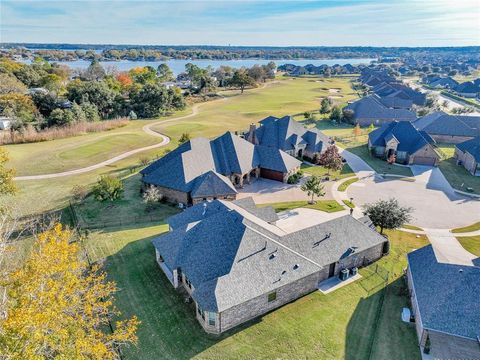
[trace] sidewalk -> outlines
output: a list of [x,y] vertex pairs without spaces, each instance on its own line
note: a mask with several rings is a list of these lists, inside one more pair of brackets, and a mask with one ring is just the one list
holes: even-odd
[[425,229],[425,233],[432,245],[436,256],[439,262],[472,266],[474,265],[473,260],[478,258],[463,248],[456,238],[449,230],[441,229]]

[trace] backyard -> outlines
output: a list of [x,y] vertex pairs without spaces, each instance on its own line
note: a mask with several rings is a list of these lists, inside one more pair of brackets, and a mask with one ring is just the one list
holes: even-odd
[[[388,232],[392,243],[391,254],[378,262],[381,272],[375,272],[376,264],[362,270],[363,279],[327,295],[315,292],[229,332],[219,337],[207,335],[196,322],[192,306],[185,303],[183,297],[173,289],[156,264],[151,238],[167,230],[166,225],[147,224],[137,229],[117,229],[113,228],[91,233],[87,242],[88,251],[93,260],[103,261],[111,279],[116,281],[120,290],[117,299],[117,305],[125,317],[136,314],[142,322],[139,331],[139,346],[124,351],[125,359],[168,358],[183,359],[192,358],[284,358],[367,359],[415,359],[420,357],[416,343],[416,336],[413,325],[400,322],[400,309],[408,304],[403,276],[403,270],[406,265],[405,254],[415,248],[419,248],[427,243],[425,238],[401,232]],[[386,287],[382,275],[388,272],[389,280]]]

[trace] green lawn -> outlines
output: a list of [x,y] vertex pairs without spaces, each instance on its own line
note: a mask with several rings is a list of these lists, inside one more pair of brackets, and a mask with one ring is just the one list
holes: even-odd
[[457,239],[466,250],[475,255],[479,257],[480,257],[480,236],[474,236],[470,237],[457,237]]
[[360,180],[356,177],[353,178],[348,180],[344,182],[338,187],[338,191],[344,192],[350,185]]
[[[137,315],[142,322],[139,329],[139,347],[125,350],[125,359],[151,359],[160,358],[183,359],[193,358],[206,359],[249,359],[253,358],[274,359],[302,358],[343,359],[366,359],[371,352],[371,359],[420,359],[414,326],[400,322],[401,307],[408,306],[407,292],[402,275],[406,262],[405,256],[407,252],[426,244],[426,238],[400,232],[387,232],[392,242],[391,254],[362,271],[363,279],[327,295],[315,292],[229,332],[219,337],[208,335],[201,330],[194,317],[194,311],[172,287],[156,264],[151,239],[168,228],[164,225],[147,226],[137,229],[113,229],[91,233],[87,243],[88,252],[94,260],[105,260],[105,265],[110,278],[116,281],[119,288],[116,303],[124,316]],[[389,285],[384,288],[384,281],[373,271],[378,263],[383,273],[389,272]],[[381,302],[384,306],[379,313]]]
[[302,207],[307,208],[319,210],[331,213],[331,212],[335,212],[344,210],[343,206],[334,200],[316,200],[315,204],[310,204],[306,201],[298,201],[284,202],[265,204],[259,204],[260,207],[268,206],[272,206],[276,212],[280,212],[293,209]]
[[454,145],[450,144],[439,144],[438,146],[444,158],[439,164],[440,169],[451,186],[458,190],[467,191],[467,188],[472,188],[474,193],[480,194],[480,177],[477,177],[470,174],[463,166],[457,165],[455,159],[453,158],[454,152]]
[[349,147],[347,150],[360,157],[372,167],[377,173],[382,174],[384,173],[389,174],[401,175],[407,177],[412,177],[413,174],[409,167],[406,167],[388,164],[385,160],[372,156],[369,151],[367,145],[362,145],[355,147]]
[[347,207],[351,208],[355,208],[355,204],[349,200],[342,200],[342,201]]
[[322,166],[313,166],[305,164],[301,164],[301,169],[304,173],[318,176],[323,177],[328,175],[331,179],[341,179],[355,175],[355,174],[347,163],[345,163],[341,171],[333,171],[329,170]]
[[480,221],[478,222],[468,226],[454,229],[452,229],[451,233],[458,233],[471,232],[475,231],[480,230]]
[[412,225],[408,224],[404,224],[402,227],[402,228],[412,230],[423,231],[423,229],[417,226]]
[[147,212],[146,205],[143,201],[140,193],[141,185],[140,174],[135,174],[124,179],[124,194],[123,198],[113,202],[100,202],[94,199],[93,196],[88,196],[83,203],[74,205],[75,210],[80,224],[82,228],[102,228],[116,226],[125,226],[135,224],[141,224],[156,221],[161,221],[181,211],[172,204],[162,203],[158,204],[153,210]]

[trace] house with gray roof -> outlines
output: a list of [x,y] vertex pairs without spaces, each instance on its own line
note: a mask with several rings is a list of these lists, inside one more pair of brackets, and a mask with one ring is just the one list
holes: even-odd
[[387,240],[364,222],[347,215],[290,233],[276,225],[279,219],[271,207],[257,209],[252,198],[232,201],[217,200],[194,205],[183,212],[167,219],[171,231],[153,239],[157,262],[173,288],[185,290],[194,301],[196,317],[206,332],[218,334],[271,311],[317,289],[319,282],[339,275],[341,270],[364,266],[380,258],[389,248]]
[[395,121],[413,121],[417,118],[414,112],[403,108],[394,108],[386,106],[386,105],[378,95],[374,94],[362,98],[346,106],[345,109],[353,111],[353,120],[355,124],[359,124],[361,126],[368,126],[371,124],[378,126]]
[[459,83],[451,77],[449,76],[447,77],[427,77],[423,79],[423,82],[433,88],[441,88],[452,89],[459,85]]
[[236,198],[237,192],[236,188],[243,187],[244,183],[249,183],[260,176],[271,179],[286,182],[289,176],[298,171],[301,163],[293,157],[278,149],[268,148],[259,145],[255,145],[232,133],[228,132],[212,140],[201,138],[192,139],[153,163],[141,171],[144,186],[155,186],[167,201],[188,205],[207,200],[218,199],[232,200]]
[[[396,107],[401,108],[399,105],[401,105],[405,108],[411,108],[413,104],[420,106],[425,105],[426,101],[426,95],[403,84],[399,83],[381,83],[374,87],[373,87],[372,91],[376,94],[381,98],[389,99],[390,98],[398,99],[399,104]],[[388,107],[394,107],[393,105]],[[403,100],[403,102],[399,100]]]
[[409,253],[407,257],[408,262],[407,277],[410,297],[418,340],[422,352],[430,354],[429,358],[442,360],[457,359],[480,359],[480,267],[443,263],[438,260],[433,247],[429,245]]
[[454,92],[460,96],[469,98],[473,98],[477,97],[480,93],[480,83],[477,78],[476,81],[469,81],[459,84],[455,87],[453,88]]
[[324,152],[331,142],[331,139],[315,128],[306,128],[300,123],[296,121],[290,116],[286,116],[279,118],[271,116],[259,121],[260,126],[258,129],[255,124],[251,125],[249,130],[244,137],[251,143],[271,149],[279,149],[292,156],[299,157],[305,156],[311,158]]
[[432,138],[438,142],[457,144],[475,138],[473,137],[480,136],[480,116],[451,115],[441,111],[437,111],[427,115],[418,119],[413,123],[416,128],[429,134]]
[[470,140],[460,143],[455,146],[455,151],[454,156],[456,160],[458,165],[462,165],[467,171],[476,176],[480,176],[480,136]]
[[394,161],[398,163],[410,165],[412,164],[433,166],[438,164],[440,157],[433,147],[434,141],[429,135],[416,129],[410,122],[394,122],[385,124],[373,131],[369,134],[368,147],[370,151],[374,156],[382,158],[388,161]]

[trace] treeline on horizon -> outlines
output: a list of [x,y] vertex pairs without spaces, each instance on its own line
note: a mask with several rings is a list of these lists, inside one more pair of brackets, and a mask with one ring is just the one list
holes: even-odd
[[122,60],[161,61],[169,59],[180,59],[199,60],[203,59],[222,60],[249,59],[269,59],[274,60],[359,58],[400,57],[429,57],[438,54],[445,56],[453,56],[460,55],[472,57],[477,57],[480,52],[480,47],[402,47],[372,47],[352,46],[344,47],[322,46],[315,47],[301,46],[284,47],[254,46],[186,46],[140,45],[54,44],[13,43],[2,43],[1,48],[2,53],[25,58],[40,56],[50,61],[71,61],[79,59],[88,60]]

